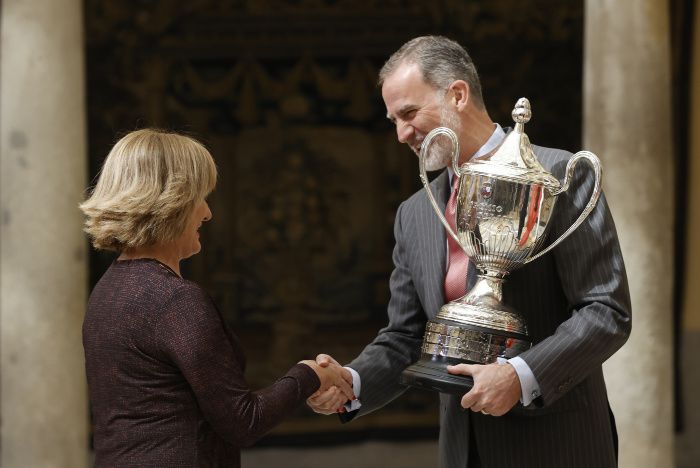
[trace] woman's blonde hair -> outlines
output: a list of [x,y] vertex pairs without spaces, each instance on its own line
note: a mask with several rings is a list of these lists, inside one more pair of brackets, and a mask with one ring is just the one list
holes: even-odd
[[87,200],[79,206],[86,216],[85,228],[95,248],[120,252],[127,249],[171,241],[182,235],[188,217],[198,202],[204,199],[216,187],[217,169],[212,157],[205,147],[193,138],[156,129],[142,129],[130,133],[119,140],[111,150],[103,164],[96,184]]

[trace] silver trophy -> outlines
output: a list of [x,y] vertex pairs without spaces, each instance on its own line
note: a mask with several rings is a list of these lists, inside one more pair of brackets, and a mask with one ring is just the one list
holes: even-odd
[[[456,135],[451,129],[444,127],[433,129],[425,138],[419,155],[421,179],[433,207],[448,234],[462,247],[479,272],[476,283],[466,295],[443,306],[435,318],[427,322],[422,348],[421,358],[402,373],[401,384],[448,393],[466,393],[474,383],[471,377],[447,374],[447,364],[469,363],[486,364],[496,362],[498,357],[508,359],[532,347],[525,321],[517,311],[502,302],[502,286],[509,273],[547,253],[572,233],[592,211],[600,195],[602,170],[599,159],[589,151],[580,151],[569,160],[563,184],[540,165],[523,127],[531,118],[530,102],[525,98],[520,98],[512,113],[515,127],[491,157],[473,160],[459,166],[459,143]],[[430,189],[424,162],[436,136],[445,136],[452,142],[452,167],[459,180],[455,221],[456,233],[449,226]],[[577,220],[557,239],[541,250],[558,195],[568,190],[576,164],[582,160],[588,161],[595,174],[595,184],[589,201]]]

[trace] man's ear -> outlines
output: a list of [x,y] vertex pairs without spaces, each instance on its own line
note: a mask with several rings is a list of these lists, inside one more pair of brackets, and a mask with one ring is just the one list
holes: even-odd
[[451,93],[450,94],[450,104],[452,104],[456,107],[458,111],[462,111],[467,105],[470,97],[470,90],[468,85],[465,81],[461,80],[457,80],[452,83],[448,89]]

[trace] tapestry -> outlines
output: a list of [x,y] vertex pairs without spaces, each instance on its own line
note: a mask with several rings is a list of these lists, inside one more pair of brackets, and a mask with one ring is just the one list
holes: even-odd
[[[344,364],[356,356],[386,323],[395,211],[402,201],[420,188],[417,159],[407,147],[398,143],[376,86],[377,72],[389,55],[408,39],[422,34],[443,34],[466,46],[480,71],[486,104],[494,120],[509,126],[511,109],[519,96],[529,97],[535,117],[527,132],[535,143],[574,150],[580,147],[583,2],[499,0],[491,1],[207,0],[184,2],[165,0],[105,2],[85,0],[90,167],[93,178],[112,144],[124,133],[137,128],[154,126],[187,133],[201,140],[214,155],[221,179],[209,200],[214,218],[202,228],[202,252],[183,264],[183,275],[203,286],[211,294],[232,330],[241,338],[248,357],[247,379],[253,388],[268,386],[298,360],[328,352]],[[438,420],[437,395],[427,391],[409,391],[386,407],[344,426],[334,417],[320,417],[305,407],[266,438],[263,444],[301,443],[312,440],[343,441],[367,437],[435,437]],[[94,286],[113,256],[91,253],[91,282]]]

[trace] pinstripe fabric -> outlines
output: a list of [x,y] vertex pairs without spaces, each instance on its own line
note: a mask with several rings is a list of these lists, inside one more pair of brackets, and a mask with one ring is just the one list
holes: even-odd
[[[605,199],[602,195],[597,205],[582,226],[550,253],[513,273],[504,286],[504,301],[520,310],[526,319],[535,346],[521,355],[537,378],[542,394],[528,409],[517,407],[500,418],[460,411],[458,396],[440,395],[440,466],[444,468],[465,468],[467,463],[470,429],[474,432],[483,467],[603,467],[616,466],[602,363],[624,344],[631,330],[631,308],[625,271],[614,225]],[[418,191],[398,208],[395,224],[396,245],[393,256],[395,267],[390,280],[391,298],[388,307],[389,323],[349,366],[358,371],[362,381],[361,407],[358,416],[378,409],[403,392],[397,378],[403,369],[418,359],[425,323],[435,315],[444,301],[442,284],[445,273],[445,233],[423,191]],[[592,173],[585,167],[578,167],[570,189],[558,197],[549,235],[554,240],[571,225],[588,201],[593,184]],[[540,163],[563,181],[565,166],[572,154],[559,150],[534,147]],[[443,211],[448,192],[446,171],[431,183]]]

